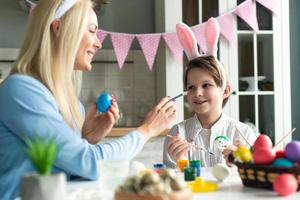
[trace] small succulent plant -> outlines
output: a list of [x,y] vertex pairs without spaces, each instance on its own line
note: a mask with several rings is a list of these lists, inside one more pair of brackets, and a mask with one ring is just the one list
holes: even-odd
[[38,173],[45,176],[50,174],[57,155],[57,145],[54,139],[47,139],[35,138],[33,139],[26,139],[26,145],[25,152],[29,158],[36,169]]

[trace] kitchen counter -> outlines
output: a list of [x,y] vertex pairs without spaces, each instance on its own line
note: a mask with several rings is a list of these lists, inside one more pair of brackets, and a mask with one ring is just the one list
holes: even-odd
[[[239,176],[236,169],[232,169],[231,176],[223,182],[217,182],[218,188],[216,192],[200,193],[193,193],[193,200],[216,200],[220,199],[229,200],[241,200],[239,199],[248,200],[258,199],[263,200],[286,199],[293,200],[300,199],[300,192],[296,192],[296,193],[284,198],[277,196],[274,191],[261,189],[251,188],[243,186],[243,185]],[[119,184],[124,182],[124,179],[113,177],[109,179],[104,181],[99,180],[97,181],[78,181],[68,182],[67,186],[68,200],[91,200],[95,199],[104,200],[113,200],[114,188]],[[211,168],[201,168],[201,176],[204,180],[211,181],[216,181],[216,179],[212,176],[211,172]],[[180,174],[179,177],[183,178],[183,174]],[[112,188],[110,190],[108,186]]]

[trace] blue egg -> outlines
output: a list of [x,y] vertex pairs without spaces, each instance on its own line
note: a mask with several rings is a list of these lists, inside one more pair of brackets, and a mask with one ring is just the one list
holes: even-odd
[[107,92],[103,92],[99,97],[97,101],[97,108],[100,112],[105,113],[108,111],[111,105],[111,97]]
[[279,158],[275,160],[272,164],[272,166],[276,167],[280,167],[287,168],[295,166],[293,165],[295,164],[291,161],[287,159],[283,158]]

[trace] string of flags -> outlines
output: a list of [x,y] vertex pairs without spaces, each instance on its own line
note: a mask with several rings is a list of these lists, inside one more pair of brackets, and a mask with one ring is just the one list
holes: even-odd
[[[165,43],[171,54],[173,55],[174,59],[181,63],[183,55],[183,50],[178,40],[175,32],[160,33],[148,34],[132,34],[111,32],[99,29],[97,34],[100,41],[103,42],[108,35],[110,36],[112,44],[117,60],[119,68],[122,69],[123,66],[134,39],[136,38],[140,45],[142,51],[144,55],[150,71],[152,70],[155,59],[160,41],[164,40]],[[237,36],[234,29],[235,17],[238,16],[250,26],[255,32],[259,31],[257,19],[256,14],[256,4],[257,2],[274,13],[274,14],[278,14],[278,0],[246,0],[233,9],[221,15],[216,18],[220,26],[221,36],[225,38],[230,44],[234,44]],[[204,33],[206,22],[191,27],[195,35],[201,50],[206,51],[206,44],[205,40]]]

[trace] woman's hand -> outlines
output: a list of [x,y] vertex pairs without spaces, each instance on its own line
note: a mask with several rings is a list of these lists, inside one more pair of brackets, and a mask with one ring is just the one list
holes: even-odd
[[241,140],[237,139],[235,142],[235,145],[230,145],[224,149],[222,153],[225,160],[226,160],[226,164],[230,167],[234,166],[233,165],[228,159],[228,156],[238,149],[239,147],[243,146],[243,142],[242,144]]
[[158,135],[165,130],[170,127],[171,123],[176,119],[176,114],[175,101],[170,101],[169,103],[170,97],[165,97],[147,114],[141,126],[137,129],[144,137],[145,141],[149,140],[149,139]]
[[180,138],[179,134],[175,135],[177,136],[173,136],[168,139],[167,148],[168,146],[168,152],[170,156],[175,162],[178,160],[187,159],[188,157],[188,152],[192,147],[192,145],[188,142],[187,141]]
[[107,135],[111,130],[114,124],[116,124],[119,118],[119,112],[118,105],[114,97],[112,95],[112,103],[110,109],[105,113],[97,114],[97,112],[96,103],[93,103],[89,111],[86,116],[82,129],[82,136],[89,141],[89,143],[95,144],[97,143]]

